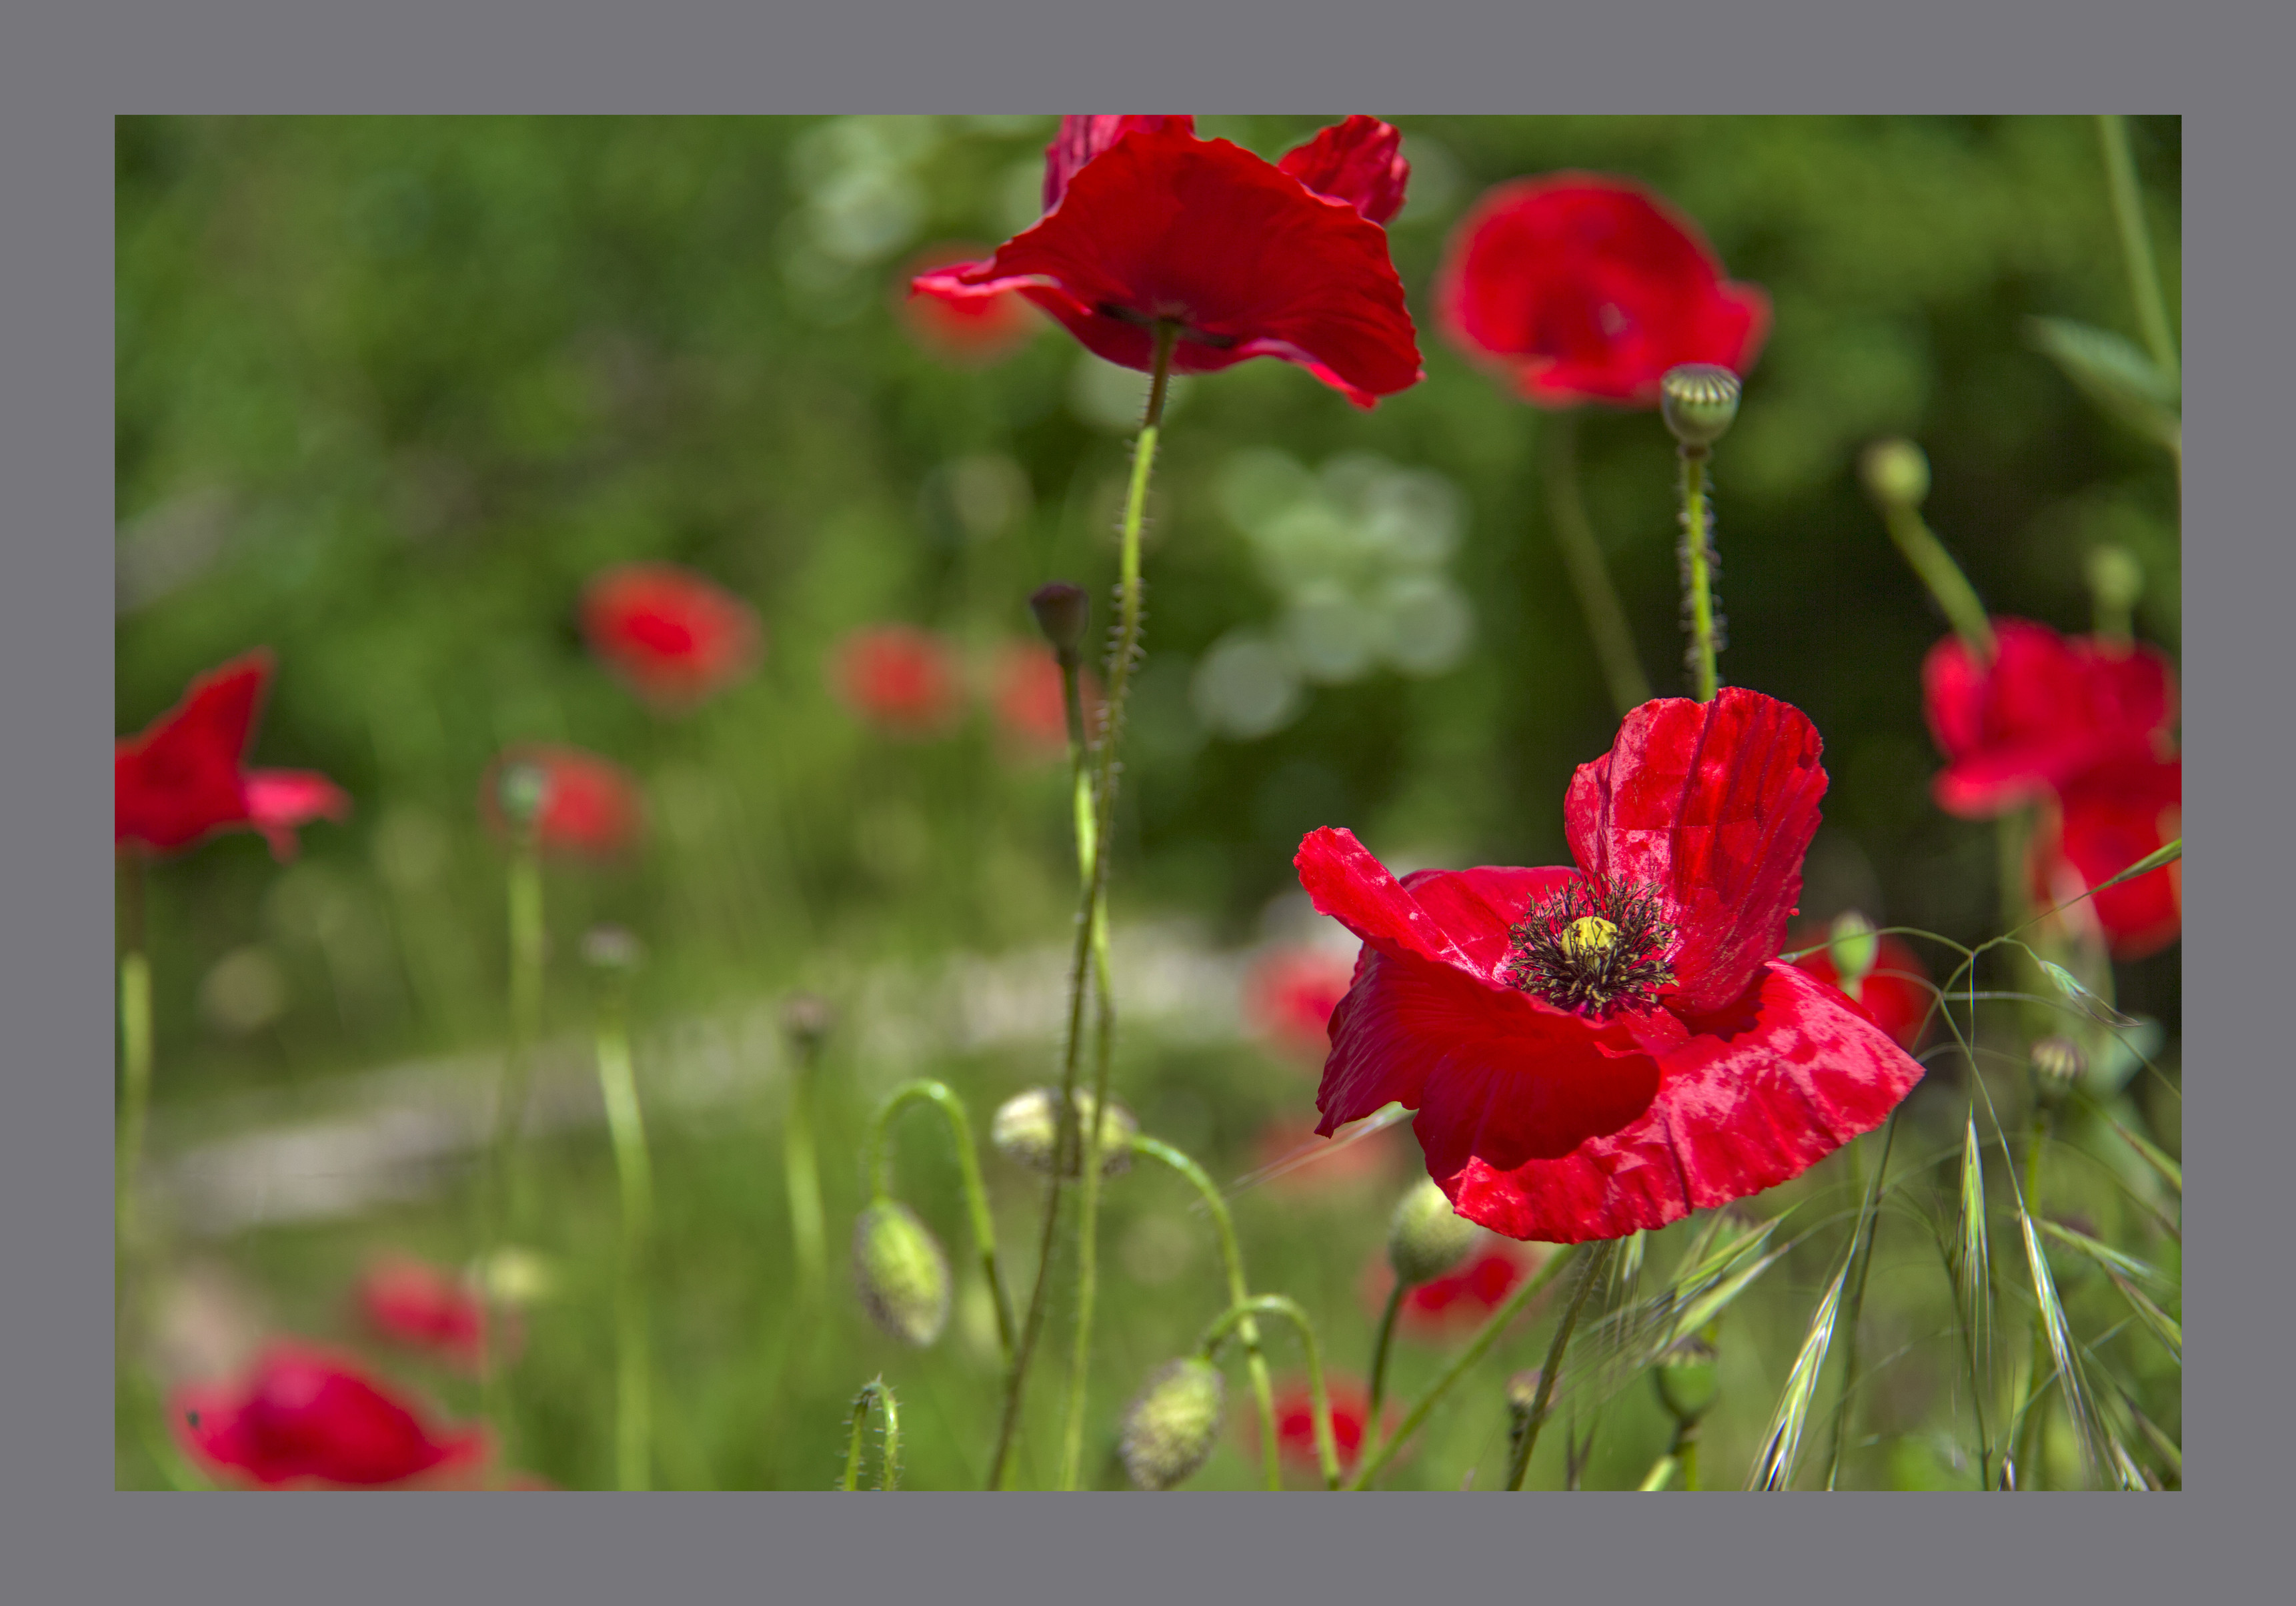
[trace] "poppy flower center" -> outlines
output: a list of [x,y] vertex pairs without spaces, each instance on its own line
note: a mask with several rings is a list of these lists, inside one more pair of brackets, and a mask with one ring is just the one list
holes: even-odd
[[1654,1004],[1657,990],[1675,980],[1666,959],[1676,932],[1663,918],[1657,890],[1644,884],[1598,881],[1574,882],[1539,904],[1512,928],[1507,980],[1559,1007],[1595,1016],[1606,1015],[1622,1003],[1645,1008]]

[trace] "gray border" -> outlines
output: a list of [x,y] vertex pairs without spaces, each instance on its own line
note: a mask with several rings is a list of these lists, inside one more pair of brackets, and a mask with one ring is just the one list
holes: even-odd
[[[2195,108],[2187,205],[2202,450],[2188,515],[2202,553],[2238,553],[2188,574],[2187,743],[2205,756],[2190,806],[2205,841],[2273,841],[2286,794],[2239,755],[2284,750],[2282,736],[2280,643],[2296,555],[2267,506],[2263,477],[2285,454],[2265,335],[2281,332],[2286,121],[2247,77],[2284,59],[2267,39],[2188,5],[2115,16],[2098,7],[1908,6],[1861,20],[1828,4],[1721,8],[1603,6],[1538,15],[1513,4],[1370,9],[1187,7],[1091,18],[1061,5],[764,7],[413,4],[332,12],[280,0],[186,10],[87,5],[14,24],[0,89],[0,188],[18,207],[7,233],[0,475],[12,518],[0,644],[18,780],[6,790],[11,1120],[0,1124],[10,1274],[11,1575],[33,1583],[25,1598],[404,1599],[408,1590],[600,1600],[715,1586],[764,1598],[1078,1595],[1115,1600],[1338,1594],[1344,1600],[1489,1586],[1507,1596],[1595,1590],[1627,1599],[1933,1594],[1941,1561],[1989,1598],[2046,1583],[2048,1597],[2160,1598],[2206,1550],[2208,1583],[2262,1581],[2267,1530],[2218,1522],[2284,1487],[2285,1311],[2267,1307],[2274,1279],[2204,1276],[2187,1414],[2200,1424],[2199,1498],[2104,1511],[2101,1496],[1946,1509],[1874,1499],[1758,1512],[1745,1502],[1626,1511],[1619,1496],[1505,1520],[1477,1504],[1390,1497],[1374,1536],[1330,1502],[1001,1503],[958,1495],[877,1504],[696,1495],[617,1512],[610,1526],[562,1501],[217,1504],[102,1495],[111,1481],[106,1307],[108,933],[97,743],[110,710],[109,528],[110,127],[113,111],[1009,109],[1086,100],[1524,111]],[[2275,1263],[2274,1155],[2292,1089],[2260,1010],[2288,969],[2268,848],[2222,876],[2204,847],[2193,886],[2205,914],[2189,944],[2191,1062],[2237,1069],[2239,1104],[2204,1103],[2187,1145],[2203,1187],[2203,1266]]]

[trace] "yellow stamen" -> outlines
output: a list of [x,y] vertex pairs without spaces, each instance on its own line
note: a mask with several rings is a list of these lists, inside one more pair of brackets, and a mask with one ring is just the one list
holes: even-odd
[[1613,922],[1597,916],[1589,915],[1575,919],[1562,933],[1560,941],[1564,954],[1574,961],[1591,961],[1606,953],[1614,946],[1619,929]]

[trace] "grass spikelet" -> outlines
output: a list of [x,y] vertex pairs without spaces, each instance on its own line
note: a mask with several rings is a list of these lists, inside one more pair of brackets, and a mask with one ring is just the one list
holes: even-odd
[[1851,1247],[1817,1307],[1749,1477],[1749,1490],[1778,1491],[1790,1488],[1803,1433],[1833,1339],[1841,1295],[1855,1258],[1856,1240],[1853,1235]]
[[1994,1293],[1990,1264],[1981,1149],[1976,1134],[1973,1105],[1965,1126],[1960,1166],[1958,1236],[1951,1252],[1956,1314],[1970,1374],[1972,1405],[1980,1443],[1980,1462],[1982,1487],[1990,1487],[1996,1458],[1988,1424],[1995,1416],[1988,1408],[1993,1396],[1994,1362]]

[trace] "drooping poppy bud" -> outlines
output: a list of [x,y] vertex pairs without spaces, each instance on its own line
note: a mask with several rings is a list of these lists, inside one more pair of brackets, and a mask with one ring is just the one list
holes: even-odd
[[909,1209],[895,1200],[880,1199],[862,1212],[856,1224],[853,1242],[855,1281],[864,1306],[874,1323],[889,1335],[918,1348],[929,1347],[941,1336],[950,1310],[951,1280],[945,1254],[927,1227]]
[[1736,416],[1742,386],[1736,373],[1717,364],[1696,363],[1677,365],[1666,373],[1660,382],[1660,413],[1669,429],[1687,452],[1701,455],[1726,434]]
[[1925,455],[1912,441],[1896,438],[1875,442],[1866,450],[1860,460],[1860,476],[1870,496],[1884,507],[1918,508],[1925,500],[1931,488],[1931,469]]
[[1456,1214],[1448,1198],[1432,1180],[1423,1177],[1402,1196],[1392,1213],[1388,1239],[1388,1257],[1398,1280],[1406,1288],[1424,1283],[1448,1272],[1463,1259],[1477,1240],[1481,1228]]
[[[991,1123],[992,1143],[1008,1159],[1037,1173],[1049,1175],[1054,1169],[1059,1147],[1059,1090],[1041,1086],[1023,1093],[1000,1105]],[[1137,1120],[1120,1102],[1111,1100],[1108,1117],[1101,1133],[1103,1176],[1116,1176],[1129,1168],[1132,1141],[1137,1135]],[[1092,1093],[1080,1089],[1074,1094],[1080,1151],[1089,1131],[1095,1103]],[[1064,1174],[1072,1178],[1081,1174],[1081,1158],[1072,1160]]]
[[1217,1439],[1224,1411],[1225,1384],[1219,1370],[1200,1356],[1174,1360],[1153,1372],[1126,1413],[1119,1440],[1119,1454],[1128,1474],[1137,1487],[1152,1492],[1168,1489],[1185,1480],[1204,1464]]
[[1054,581],[1039,587],[1029,598],[1029,608],[1042,634],[1054,649],[1063,668],[1077,663],[1088,624],[1090,611],[1088,596],[1082,588],[1067,582]]

